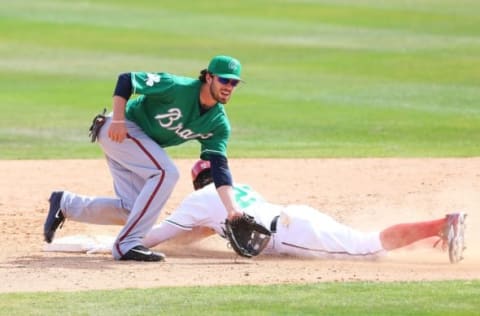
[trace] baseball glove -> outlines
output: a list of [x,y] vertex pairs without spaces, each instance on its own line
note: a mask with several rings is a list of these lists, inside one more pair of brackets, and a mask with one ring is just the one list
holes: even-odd
[[271,237],[271,232],[265,227],[255,221],[254,217],[247,214],[242,214],[244,215],[231,221],[227,219],[225,223],[225,228],[224,233],[234,251],[241,256],[249,258],[259,255],[267,245]]
[[105,108],[102,113],[95,116],[89,129],[89,133],[90,141],[93,143],[97,140],[100,130],[105,123],[106,119],[105,112],[106,114],[106,108]]

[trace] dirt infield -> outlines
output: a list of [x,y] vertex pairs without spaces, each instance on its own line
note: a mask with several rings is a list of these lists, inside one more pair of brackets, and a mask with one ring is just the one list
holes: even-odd
[[[292,203],[308,204],[356,228],[367,231],[379,230],[391,224],[439,218],[452,211],[464,211],[468,213],[465,260],[456,265],[449,264],[447,253],[431,247],[433,240],[416,244],[406,249],[392,252],[384,259],[374,262],[319,260],[302,260],[297,258],[264,256],[251,260],[236,258],[221,238],[215,236],[187,247],[171,242],[157,248],[168,255],[166,263],[115,262],[109,255],[99,254],[52,253],[43,251],[42,228],[48,205],[47,200],[52,190],[63,189],[90,195],[113,195],[110,175],[104,160],[18,161],[0,161],[0,237],[2,248],[0,255],[0,292],[7,292],[135,288],[169,286],[292,283],[307,283],[323,281],[353,281],[362,280],[377,281],[412,280],[480,279],[480,252],[477,244],[480,240],[480,158],[460,159],[264,159],[232,160],[230,164],[236,181],[250,184],[272,202],[285,204]],[[194,160],[177,160],[181,178],[161,217],[170,212],[191,189],[189,169]],[[121,227],[89,225],[67,221],[57,236],[80,234],[115,236]]]

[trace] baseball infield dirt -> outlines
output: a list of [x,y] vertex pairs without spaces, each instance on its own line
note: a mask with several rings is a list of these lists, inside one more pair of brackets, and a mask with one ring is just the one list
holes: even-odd
[[[380,261],[303,260],[298,258],[261,256],[251,260],[237,258],[220,237],[214,236],[185,247],[174,240],[156,249],[168,255],[165,263],[116,262],[107,254],[54,253],[43,251],[43,224],[48,208],[47,200],[52,190],[63,189],[85,194],[113,196],[110,174],[104,160],[18,161],[0,161],[0,237],[2,248],[0,255],[0,292],[47,291],[70,291],[96,289],[135,288],[170,286],[202,286],[243,284],[306,283],[328,281],[369,281],[471,279],[480,279],[480,252],[477,246],[480,239],[480,158],[455,159],[233,159],[230,163],[236,181],[250,184],[272,202],[284,204],[293,203],[308,204],[349,225],[365,231],[379,230],[391,224],[436,219],[451,211],[464,211],[468,213],[467,223],[465,260],[455,265],[449,263],[448,254],[432,246],[435,240],[427,240],[402,250],[394,251]],[[115,236],[121,227],[80,224],[67,220],[63,228],[57,232],[57,237],[79,234]],[[161,217],[169,213],[192,188],[188,171],[195,160],[176,160],[182,176]]]

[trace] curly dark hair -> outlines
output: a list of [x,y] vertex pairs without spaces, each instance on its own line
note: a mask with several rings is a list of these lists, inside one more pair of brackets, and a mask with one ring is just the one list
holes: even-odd
[[206,83],[206,75],[209,74],[209,73],[207,69],[203,69],[203,71],[202,69],[198,78],[202,83]]

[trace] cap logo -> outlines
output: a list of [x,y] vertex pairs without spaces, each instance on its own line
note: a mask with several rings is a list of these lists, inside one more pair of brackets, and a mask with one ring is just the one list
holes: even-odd
[[236,71],[239,66],[238,62],[234,60],[233,60],[228,64],[228,68],[232,70],[232,71]]

